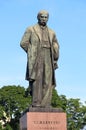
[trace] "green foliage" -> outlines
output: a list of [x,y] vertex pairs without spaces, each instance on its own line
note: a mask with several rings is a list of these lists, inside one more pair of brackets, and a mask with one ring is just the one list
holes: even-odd
[[[15,130],[19,130],[19,119],[21,115],[21,113],[27,109],[31,103],[30,88],[25,89],[24,87],[18,86],[12,85],[14,86],[5,86],[0,89],[0,120],[3,120],[5,123],[5,127],[2,129],[2,125],[0,125],[0,130]],[[57,91],[54,88],[53,92],[51,105],[56,108],[62,108],[64,112],[68,113],[67,114],[67,118],[68,130],[79,130],[83,128],[86,124],[86,105],[83,105],[80,101],[80,99],[75,99],[69,98],[71,99],[67,99],[65,95],[58,95]],[[6,120],[9,119],[8,121]]]
[[68,125],[68,130],[79,130],[83,128],[86,124],[86,106],[83,106],[80,101],[80,99],[74,99],[70,98],[72,99],[68,99],[67,104],[67,108],[66,109],[67,113]]
[[[5,86],[0,89],[0,108],[3,112],[1,113],[0,111],[0,117],[2,118],[4,116],[3,113],[4,112],[6,113],[6,117],[8,117],[11,123],[13,120],[15,122],[19,122],[19,118],[20,118],[22,112],[29,106],[31,102],[31,98],[30,96],[26,96],[25,93],[26,92],[25,88],[20,86],[15,86],[15,85],[13,86]],[[14,125],[17,126],[13,123],[13,124],[13,126],[12,123],[11,124],[13,128],[14,126]]]
[[9,125],[11,124],[7,124],[5,128],[2,130],[13,130],[11,126]]
[[61,95],[59,96],[60,98],[60,104],[62,105],[60,105],[62,109],[66,112],[67,103],[67,99],[65,95]]
[[4,118],[3,117],[3,115],[4,107],[0,105],[0,119]]
[[2,130],[2,126],[0,122],[0,130]]
[[68,130],[78,130],[83,129],[86,124],[86,106],[83,105],[80,101],[80,99],[72,99],[74,98],[67,99],[65,95],[60,95],[60,96],[58,95],[56,90],[54,89],[53,91],[52,104],[53,107],[62,108],[65,113],[66,111],[67,117],[67,122]]
[[51,105],[54,107],[60,107],[60,99],[58,95],[56,90],[54,89],[53,88],[52,98]]
[[53,89],[52,98],[51,105],[54,107],[58,108],[62,108],[64,112],[65,110],[66,112],[66,108],[67,102],[66,96],[62,95],[60,97],[55,89]]

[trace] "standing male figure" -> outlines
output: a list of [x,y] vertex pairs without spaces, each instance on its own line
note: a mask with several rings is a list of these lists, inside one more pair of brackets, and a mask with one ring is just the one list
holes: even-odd
[[27,54],[27,65],[26,78],[29,82],[29,85],[31,89],[32,95],[32,107],[48,107],[51,105],[52,91],[52,90],[55,86],[56,85],[55,80],[55,72],[54,72],[57,67],[58,69],[57,61],[59,57],[59,45],[55,35],[54,31],[52,31],[49,27],[48,29],[47,23],[49,16],[48,12],[44,10],[43,10],[39,12],[37,16],[38,22],[36,25],[32,26],[27,28],[22,38],[20,45],[26,52]]

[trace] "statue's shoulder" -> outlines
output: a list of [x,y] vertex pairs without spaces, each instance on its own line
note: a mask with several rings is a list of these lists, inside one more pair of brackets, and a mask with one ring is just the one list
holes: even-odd
[[51,34],[55,34],[55,31],[49,27],[48,28],[48,29]]
[[32,26],[28,26],[26,29],[26,31],[34,32],[33,31],[35,30],[33,29],[38,29],[38,24],[36,24]]
[[25,29],[28,31],[33,30],[33,27],[35,26],[29,26]]

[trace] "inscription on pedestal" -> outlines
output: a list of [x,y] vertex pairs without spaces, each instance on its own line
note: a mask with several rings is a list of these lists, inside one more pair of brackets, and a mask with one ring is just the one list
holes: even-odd
[[40,130],[57,130],[58,127],[57,127],[60,123],[60,121],[35,121],[33,122],[36,129],[36,127]]
[[[67,130],[66,125],[66,114],[64,113],[45,113],[47,112],[43,113],[37,112],[36,113],[34,112],[30,113],[32,112],[28,112],[25,116],[24,114],[24,118],[23,116],[20,121],[21,123],[20,122],[21,126],[21,129],[19,130]],[[27,120],[27,122],[25,122],[25,117]],[[26,123],[26,127],[25,125]]]

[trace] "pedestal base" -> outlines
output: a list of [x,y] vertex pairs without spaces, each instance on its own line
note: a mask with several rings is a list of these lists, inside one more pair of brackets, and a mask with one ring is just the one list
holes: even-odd
[[67,130],[66,118],[66,114],[62,112],[28,112],[24,114],[20,119],[20,130]]

